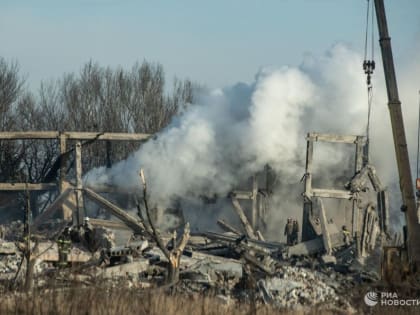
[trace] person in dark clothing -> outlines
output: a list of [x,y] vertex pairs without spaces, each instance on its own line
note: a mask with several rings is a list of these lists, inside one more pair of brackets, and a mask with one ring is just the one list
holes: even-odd
[[347,246],[351,245],[351,234],[350,232],[345,225],[342,226],[343,240],[344,244]]
[[70,227],[66,227],[57,240],[58,252],[58,257],[59,255],[58,262],[58,266],[61,267],[66,267],[68,264],[68,256],[71,249],[72,242],[71,241],[71,237],[70,232],[71,234],[71,229]]
[[296,245],[298,242],[299,229],[299,225],[297,220],[293,220],[292,238],[292,245]]
[[285,228],[284,235],[285,235],[287,240],[287,244],[288,246],[292,245],[293,240],[292,235],[293,237],[293,223],[292,218],[288,218]]
[[92,252],[94,252],[97,248],[95,240],[95,229],[90,222],[89,218],[85,216],[83,228],[84,236],[85,241],[88,249]]

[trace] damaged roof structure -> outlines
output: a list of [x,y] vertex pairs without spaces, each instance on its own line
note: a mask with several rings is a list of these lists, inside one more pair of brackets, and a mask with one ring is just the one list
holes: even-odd
[[[279,238],[275,240],[266,239],[265,223],[267,211],[274,211],[267,206],[273,193],[269,186],[269,166],[262,173],[252,176],[250,190],[234,190],[225,198],[231,202],[231,210],[238,218],[240,225],[221,219],[216,223],[224,232],[196,230],[187,223],[179,229],[161,230],[154,208],[149,208],[146,181],[142,172],[139,179],[143,184],[143,194],[136,192],[137,213],[130,212],[108,198],[111,187],[104,193],[83,185],[81,164],[83,140],[95,141],[144,140],[149,135],[135,134],[52,133],[0,133],[0,138],[9,140],[54,137],[59,140],[61,153],[60,174],[64,173],[69,152],[75,156],[75,179],[68,181],[60,175],[57,183],[0,183],[1,191],[38,191],[58,189],[60,194],[37,215],[31,215],[30,202],[27,203],[25,221],[2,226],[0,238],[0,273],[3,293],[7,291],[11,280],[15,289],[22,286],[28,290],[43,287],[52,282],[58,282],[64,286],[77,283],[88,287],[99,280],[141,290],[170,287],[178,292],[191,294],[206,293],[215,295],[224,303],[248,302],[253,301],[280,309],[295,309],[323,304],[328,309],[340,308],[353,313],[355,309],[346,296],[348,290],[361,283],[370,283],[378,279],[378,274],[374,269],[366,267],[363,259],[374,253],[377,244],[388,231],[388,205],[386,189],[382,186],[373,166],[368,164],[365,154],[366,139],[362,136],[345,136],[311,133],[307,134],[307,154],[304,181],[301,242],[286,244],[282,239],[283,226],[279,228]],[[313,145],[320,141],[356,145],[354,174],[341,189],[325,189],[312,187]],[[351,204],[350,208],[344,205],[333,213],[324,205],[323,199],[341,199]],[[108,218],[88,216],[88,199],[108,214]],[[257,177],[266,176],[263,187]],[[74,141],[70,150],[67,145],[68,140]]]

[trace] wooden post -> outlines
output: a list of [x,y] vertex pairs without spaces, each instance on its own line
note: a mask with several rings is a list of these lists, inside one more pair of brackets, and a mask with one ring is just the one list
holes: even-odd
[[82,188],[83,188],[82,181],[82,169],[81,148],[81,141],[79,140],[77,141],[76,142],[75,149],[76,171],[76,194],[77,208],[76,221],[78,225],[79,225],[83,224],[84,212],[84,206]]
[[258,226],[259,219],[257,211],[258,211],[257,206],[258,190],[258,186],[257,175],[255,174],[252,178],[253,183],[252,196],[252,205],[251,222],[253,229],[256,230],[258,229],[257,224]]
[[268,194],[271,190],[272,189],[271,184],[271,180],[270,176],[271,176],[270,172],[270,168],[268,164],[266,164],[264,168],[265,178],[265,188]]
[[33,263],[31,260],[31,241],[30,220],[31,208],[30,197],[30,193],[27,189],[26,194],[25,220],[24,227],[24,232],[26,239],[26,249],[25,253],[26,263],[25,289],[28,292],[32,289],[33,285]]
[[59,141],[60,139],[60,176],[59,185],[60,193],[62,193],[64,191],[63,186],[64,180],[65,182],[66,168],[66,163],[65,154],[67,150],[67,143],[66,138],[64,134],[60,134]]
[[312,172],[313,152],[313,141],[311,140],[307,140],[307,148],[306,163],[305,182],[305,192],[307,195],[311,194],[312,190]]
[[358,231],[359,227],[359,209],[357,205],[358,201],[355,199],[354,198],[352,208],[353,206],[352,221],[352,235],[355,236]]
[[30,191],[26,190],[25,194],[26,200],[25,214],[24,225],[24,234],[27,239],[26,238],[28,247],[29,250],[30,240],[30,222],[31,210],[30,195]]
[[[65,135],[64,134],[60,134],[59,138],[60,142],[60,171],[59,186],[59,190],[60,194],[63,194],[64,192],[68,187],[65,180],[66,175],[67,153],[66,155],[67,149],[67,139]],[[71,220],[72,216],[72,209],[70,208],[65,204],[63,204],[61,209],[62,213],[62,218],[65,220]]]
[[358,135],[356,142],[356,147],[355,166],[355,173],[358,173],[363,167],[367,162],[367,157],[365,157],[364,146],[365,148],[366,144],[364,144],[363,139],[365,137],[359,136]]
[[327,225],[328,225],[328,223],[325,211],[322,200],[319,197],[318,199],[320,214],[320,219],[322,231],[324,247],[327,255],[331,255],[332,251],[332,248],[331,241]]
[[[364,149],[365,147],[363,142],[362,141],[362,137],[357,137],[356,144],[355,166],[355,172],[356,174],[360,172],[367,161],[367,156],[365,159]],[[358,202],[357,198],[354,198],[352,204],[352,236],[356,236],[359,226],[358,222],[359,220],[359,210],[358,205],[357,207]]]
[[112,147],[111,142],[112,141],[108,140],[106,142],[106,166],[107,168],[111,168],[112,166]]
[[260,230],[261,226],[262,225],[264,229],[265,227],[264,228],[265,219],[265,214],[263,208],[263,204],[265,201],[266,196],[263,194],[258,194],[259,196],[257,200],[258,201],[257,204],[258,221],[258,227]]
[[302,223],[301,240],[304,241],[310,240],[313,236],[312,228],[310,226],[310,218],[312,214],[312,201],[309,199],[312,194],[312,173],[311,175],[312,170],[313,152],[313,143],[308,134],[307,141],[307,148],[306,159],[305,174],[304,181],[305,179],[304,197],[304,201]]
[[[64,192],[57,197],[42,213],[33,220],[32,225],[32,227],[35,231],[39,226],[41,224],[53,216],[58,209],[66,207],[66,209],[69,209],[71,215],[72,213],[73,212],[71,206],[74,206],[75,202],[69,198],[69,195],[74,196],[74,193],[72,188],[67,188]],[[71,216],[68,219],[69,221],[71,218]],[[68,201],[70,202],[65,202]]]

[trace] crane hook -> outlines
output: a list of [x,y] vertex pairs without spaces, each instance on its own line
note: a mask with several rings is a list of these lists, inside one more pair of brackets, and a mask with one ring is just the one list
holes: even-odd
[[371,86],[371,75],[372,75],[375,68],[375,61],[373,60],[364,60],[363,65],[363,69],[365,73],[367,76],[367,85],[370,86]]

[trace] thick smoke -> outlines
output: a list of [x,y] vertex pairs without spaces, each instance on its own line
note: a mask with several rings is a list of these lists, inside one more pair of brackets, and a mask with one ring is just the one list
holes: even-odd
[[[211,196],[215,194],[222,197],[242,183],[254,173],[263,169],[267,163],[277,172],[280,184],[275,194],[272,227],[274,231],[286,216],[292,214],[300,219],[302,206],[300,194],[303,189],[300,180],[303,174],[306,148],[305,134],[311,131],[346,134],[365,134],[367,119],[367,95],[365,78],[361,69],[362,57],[342,44],[337,44],[321,57],[307,56],[301,65],[297,67],[267,68],[260,70],[251,84],[239,83],[231,87],[206,92],[198,98],[197,104],[191,105],[154,138],[143,145],[127,159],[116,164],[110,170],[103,167],[90,171],[85,177],[86,184],[93,186],[100,184],[116,185],[123,189],[140,189],[138,170],[143,168],[147,177],[151,200],[164,208],[176,200],[190,200],[197,212],[201,211],[198,201],[200,196]],[[372,137],[371,154],[372,160],[385,184],[390,185],[396,181],[396,167],[384,86],[382,73],[378,70],[374,77],[382,76],[376,82],[371,131]],[[326,183],[333,183],[334,177],[339,176],[348,168],[353,156],[348,149],[329,146],[315,152],[316,165],[315,174]],[[412,144],[413,112],[410,108],[408,138]]]

